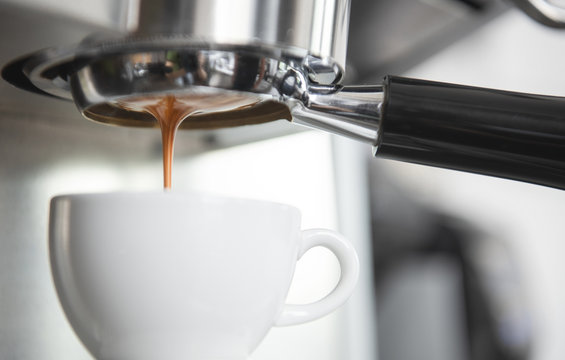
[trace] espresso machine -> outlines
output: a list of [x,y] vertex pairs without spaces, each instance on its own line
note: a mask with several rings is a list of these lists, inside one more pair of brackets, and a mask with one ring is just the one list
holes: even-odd
[[[42,97],[21,92],[4,100],[2,112],[9,121],[2,121],[4,153],[11,157],[2,168],[2,195],[8,242],[1,264],[14,276],[2,283],[3,314],[11,325],[2,330],[9,358],[19,359],[38,358],[33,349],[25,349],[22,343],[33,322],[34,306],[46,311],[40,303],[48,283],[36,283],[41,266],[14,271],[16,263],[30,264],[29,256],[41,257],[41,251],[25,248],[35,246],[24,240],[41,238],[40,230],[24,231],[33,219],[41,219],[34,204],[62,185],[74,181],[71,170],[92,164],[105,164],[109,179],[120,170],[134,174],[149,160],[157,162],[155,133],[144,130],[157,125],[147,113],[119,107],[119,100],[158,94],[181,94],[187,97],[205,94],[243,95],[246,101],[230,107],[202,109],[180,125],[188,130],[177,143],[177,154],[195,155],[216,149],[302,131],[288,122],[324,130],[373,146],[374,156],[519,180],[556,188],[565,188],[565,100],[555,97],[503,91],[391,76],[376,85],[348,85],[347,44],[352,31],[358,38],[368,24],[351,22],[352,14],[371,5],[346,1],[139,1],[101,2],[96,5],[66,2],[46,3],[31,0],[16,4],[3,3],[5,34],[18,38],[2,52],[2,77],[9,83]],[[515,1],[528,14],[547,25],[560,27],[563,23],[556,8],[526,1]],[[462,13],[475,11],[484,15],[470,21],[476,28],[508,10],[506,5],[470,0]],[[39,340],[59,344],[41,347],[50,351],[48,358],[59,358],[68,342],[38,335]],[[96,180],[100,175],[86,172],[78,181],[98,190],[112,189],[124,179],[97,188]],[[64,321],[59,313],[54,320],[43,314],[44,333],[55,323],[64,328]],[[53,172],[54,163],[66,175],[51,176],[46,184],[43,174]],[[79,122],[71,100],[83,116],[96,123]],[[372,308],[365,299],[361,314],[371,314]],[[15,94],[19,91],[3,84],[3,90]],[[371,329],[371,325],[353,325],[356,329]],[[12,309],[27,309],[13,316]],[[372,334],[363,346],[375,341]],[[99,126],[97,122],[121,127]]]
[[[119,105],[123,101],[160,94],[173,94],[187,98],[217,94],[236,99],[216,106],[213,102],[194,111],[179,127],[197,129],[220,128],[263,123],[284,119],[365,142],[373,146],[375,156],[492,175],[561,188],[564,174],[563,141],[565,131],[562,119],[565,103],[561,98],[501,91],[388,76],[377,86],[343,86],[350,5],[347,1],[324,2],[240,3],[222,2],[140,2],[136,10],[131,8],[125,22],[131,31],[126,35],[93,34],[71,48],[50,48],[18,59],[6,65],[3,71],[4,79],[23,89],[66,99],[72,99],[85,117],[98,122],[127,126],[155,127],[154,118],[141,108],[125,108]],[[539,8],[538,16],[553,20]]]

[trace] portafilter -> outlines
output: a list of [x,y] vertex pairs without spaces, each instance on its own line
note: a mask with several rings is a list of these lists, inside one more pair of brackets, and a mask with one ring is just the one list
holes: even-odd
[[127,22],[132,30],[124,35],[93,35],[74,47],[43,50],[17,59],[5,66],[2,72],[4,79],[23,89],[74,101],[85,118],[99,122],[117,125],[154,127],[157,123],[148,112],[120,106],[124,101],[150,96],[171,94],[187,99],[200,99],[206,94],[236,99],[202,107],[181,124],[181,128],[203,129],[255,124],[283,119],[360,140],[373,146],[375,156],[513,179],[565,189],[565,98],[511,92],[388,76],[378,86],[344,86],[340,84],[344,74],[349,16],[350,0],[140,0]]

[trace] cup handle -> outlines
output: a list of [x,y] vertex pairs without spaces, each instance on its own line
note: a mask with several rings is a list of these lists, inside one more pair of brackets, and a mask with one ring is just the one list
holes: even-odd
[[298,260],[310,249],[317,246],[321,246],[327,248],[334,253],[340,264],[341,270],[341,274],[339,282],[331,292],[323,298],[315,302],[308,304],[298,305],[286,304],[280,316],[275,322],[275,326],[285,326],[298,324],[314,320],[324,316],[331,312],[344,303],[351,295],[357,282],[359,275],[359,262],[357,254],[354,248],[348,240],[342,235],[334,231],[323,229],[310,229],[302,232],[302,239],[297,258]]

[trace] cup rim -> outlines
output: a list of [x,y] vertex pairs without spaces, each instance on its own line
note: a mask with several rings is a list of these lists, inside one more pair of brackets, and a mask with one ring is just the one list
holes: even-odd
[[275,206],[285,208],[301,214],[300,210],[295,206],[280,202],[268,200],[219,194],[201,191],[178,191],[165,189],[160,191],[155,190],[145,191],[120,191],[98,192],[73,193],[53,195],[49,203],[53,204],[59,201],[78,199],[100,198],[121,197],[137,198],[144,197],[165,197],[188,198],[198,199],[200,201],[210,200],[217,201],[226,201],[240,203],[251,203],[262,206]]

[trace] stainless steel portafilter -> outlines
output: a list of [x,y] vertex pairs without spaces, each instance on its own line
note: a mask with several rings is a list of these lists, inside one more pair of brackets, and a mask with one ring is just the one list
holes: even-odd
[[3,68],[3,77],[13,84],[31,91],[73,100],[83,115],[92,120],[110,124],[132,126],[157,126],[153,117],[141,108],[124,106],[148,97],[170,94],[195,107],[194,113],[181,124],[181,128],[215,128],[262,123],[282,119],[343,135],[371,144],[376,156],[509,178],[565,189],[565,102],[563,98],[508,92],[388,76],[381,85],[369,86],[342,86],[349,15],[349,0],[255,0],[175,0],[159,1],[139,0],[139,7],[128,21],[133,31],[121,36],[92,36],[76,46],[65,49],[49,49],[17,59]]

